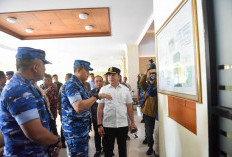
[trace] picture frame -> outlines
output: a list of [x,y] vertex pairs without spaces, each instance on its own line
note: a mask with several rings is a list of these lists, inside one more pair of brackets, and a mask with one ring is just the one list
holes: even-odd
[[155,34],[156,40],[157,71],[158,75],[158,92],[164,94],[183,99],[189,100],[195,102],[201,103],[201,83],[200,70],[199,47],[198,30],[197,15],[196,4],[196,0],[183,0],[169,17]]

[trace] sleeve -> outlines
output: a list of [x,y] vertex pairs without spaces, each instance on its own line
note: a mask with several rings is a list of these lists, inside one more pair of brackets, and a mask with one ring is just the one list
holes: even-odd
[[70,83],[66,85],[66,91],[65,91],[68,98],[71,104],[72,104],[77,101],[82,100],[81,93],[80,95],[80,90],[75,83]]
[[[102,100],[97,100],[97,103],[104,103],[105,102],[104,99],[100,99]],[[99,92],[99,94],[104,93],[104,87],[102,87]]]
[[15,87],[14,90],[9,93],[10,95],[6,101],[7,101],[7,104],[9,111],[11,114],[15,119],[19,125],[21,125],[31,120],[35,119],[40,118],[39,115],[36,102],[36,99],[32,92],[25,86],[21,86],[19,87]]
[[132,96],[131,95],[128,89],[126,96],[126,104],[132,104],[133,102]]
[[144,91],[146,91],[148,87],[148,84],[146,82],[147,75],[142,75],[142,76],[139,83],[140,88]]

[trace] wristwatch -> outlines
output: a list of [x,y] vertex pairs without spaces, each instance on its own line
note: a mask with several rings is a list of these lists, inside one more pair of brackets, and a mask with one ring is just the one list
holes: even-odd
[[98,128],[104,125],[101,124],[98,124],[97,127]]
[[99,98],[98,93],[96,93],[92,95],[94,96],[92,97],[96,97],[97,101]]

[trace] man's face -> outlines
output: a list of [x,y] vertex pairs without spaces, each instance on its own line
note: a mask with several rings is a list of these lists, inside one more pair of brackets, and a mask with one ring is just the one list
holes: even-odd
[[89,75],[89,70],[88,70],[84,68],[83,67],[80,71],[80,73],[79,73],[81,81],[84,82],[88,79]]
[[100,77],[95,77],[94,83],[96,88],[101,89],[101,88],[103,85],[103,79]]
[[90,75],[91,82],[92,81],[94,81],[94,75]]
[[65,75],[65,82],[69,80],[71,78],[67,75]]
[[120,75],[118,74],[109,74],[108,77],[109,82],[112,84],[113,83],[114,84],[119,83],[120,77]]
[[40,59],[37,65],[37,67],[36,80],[34,81],[38,81],[43,79],[45,74],[45,69],[46,71],[45,67],[45,63],[41,60]]
[[3,86],[6,82],[6,77],[5,76],[1,78],[0,79],[0,86]]
[[46,88],[48,88],[52,83],[52,78],[48,77],[46,77],[48,78],[44,77],[43,82]]
[[7,80],[10,80],[11,79],[13,75],[8,75],[6,76]]
[[58,82],[58,76],[54,76],[53,78],[53,82]]
[[124,77],[123,79],[123,83],[124,81],[126,84],[127,78],[128,77]]

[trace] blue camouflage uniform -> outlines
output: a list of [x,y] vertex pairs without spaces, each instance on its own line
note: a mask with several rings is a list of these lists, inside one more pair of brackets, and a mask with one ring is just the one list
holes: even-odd
[[16,73],[11,80],[4,88],[1,95],[0,108],[0,127],[2,132],[4,136],[4,140],[6,144],[4,150],[4,156],[14,157],[19,156],[45,157],[48,155],[46,151],[47,151],[47,146],[37,144],[29,140],[24,134],[19,126],[31,120],[35,119],[40,118],[42,124],[46,129],[50,130],[49,125],[49,115],[45,105],[47,104],[43,97],[41,93],[37,90],[35,86],[30,83],[27,79],[20,75]]
[[[67,142],[69,150],[70,156],[75,157],[75,156],[82,157],[88,157],[88,140],[90,128],[90,110],[88,109],[79,113],[76,112],[72,106],[73,103],[80,100],[85,100],[89,98],[89,94],[87,90],[85,88],[83,82],[82,84],[74,74],[65,84],[62,90],[62,124],[63,134]],[[80,60],[76,60],[73,66],[77,65],[76,66],[82,65],[85,69],[89,70],[93,69],[89,67],[90,63],[85,61]]]
[[[49,125],[50,115],[47,109],[47,104],[45,100],[40,92],[31,82],[21,75],[16,73],[11,79],[9,83],[3,88],[0,99],[0,128],[4,138],[5,147],[4,148],[4,157],[47,157],[48,155],[47,151],[49,146],[41,145],[37,144],[28,139],[24,134],[20,127],[22,125],[32,120],[40,118],[42,126],[50,131]],[[52,64],[45,59],[45,51],[28,47],[19,47],[16,55],[16,59],[40,59],[46,64]]]

